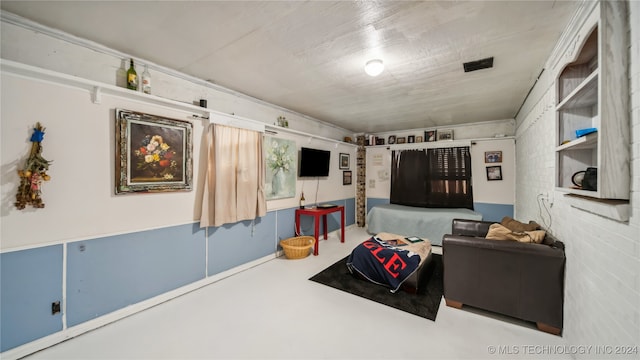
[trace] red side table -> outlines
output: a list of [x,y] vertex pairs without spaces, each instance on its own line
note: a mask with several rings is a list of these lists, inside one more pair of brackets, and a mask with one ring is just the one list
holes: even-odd
[[314,216],[314,235],[315,239],[314,254],[316,257],[319,253],[319,217],[322,216],[324,232],[324,239],[327,240],[327,215],[334,212],[340,211],[341,225],[341,242],[344,243],[344,206],[334,206],[336,207],[324,208],[315,208],[296,209],[295,214],[295,219],[296,233],[300,234],[300,216],[303,215]]

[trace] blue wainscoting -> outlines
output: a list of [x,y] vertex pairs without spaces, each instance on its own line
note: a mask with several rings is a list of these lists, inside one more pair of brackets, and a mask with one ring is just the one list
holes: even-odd
[[[51,315],[51,303],[63,299],[63,268],[67,268],[66,318],[67,326],[71,327],[190,284],[216,274],[275,253],[280,240],[294,236],[295,207],[269,212],[263,217],[255,220],[202,229],[195,223],[91,239],[0,254],[1,275],[0,290],[0,348],[2,352],[63,330],[62,314]],[[331,202],[345,206],[345,227],[355,223],[355,197]],[[340,229],[339,212],[328,217],[328,231]],[[303,230],[310,235],[314,232],[311,220],[306,224],[303,219]],[[65,245],[67,253],[66,266],[63,257]]]
[[170,227],[70,243],[68,245],[67,274],[67,324],[72,326],[153,297],[196,281],[205,277],[205,231],[198,228],[198,223]]
[[209,227],[208,248],[208,255],[209,261],[207,273],[210,276],[274,253],[276,249],[274,238],[276,231],[276,216],[275,212],[269,212],[265,216],[252,221],[244,221],[237,223],[224,225],[220,227]]
[[63,244],[0,254],[0,335],[0,351],[4,351],[62,330],[62,317],[60,312],[52,316],[52,303],[56,301],[62,301],[63,259]]
[[504,216],[513,217],[514,211],[514,204],[504,204],[482,203],[474,203],[474,211],[481,213],[484,221],[500,222]]
[[390,203],[390,199],[388,198],[367,198],[367,202],[366,200],[367,206],[367,215],[371,209],[372,208],[377,205],[384,204],[388,204]]

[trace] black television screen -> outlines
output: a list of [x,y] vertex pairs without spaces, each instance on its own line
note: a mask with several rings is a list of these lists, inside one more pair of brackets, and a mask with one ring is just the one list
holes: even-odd
[[302,147],[300,157],[299,177],[325,177],[329,175],[329,168],[331,152],[329,151]]

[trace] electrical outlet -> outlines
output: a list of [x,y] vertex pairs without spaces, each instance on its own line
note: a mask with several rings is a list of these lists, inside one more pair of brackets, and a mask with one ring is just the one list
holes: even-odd
[[52,305],[51,310],[52,308],[52,315],[54,315],[61,312],[61,310],[60,301],[55,301],[57,302],[53,302]]

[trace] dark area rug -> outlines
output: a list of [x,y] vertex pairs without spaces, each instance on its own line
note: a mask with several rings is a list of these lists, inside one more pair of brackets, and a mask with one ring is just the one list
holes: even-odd
[[422,279],[417,294],[411,294],[401,290],[395,293],[391,293],[388,288],[355,277],[348,270],[346,264],[347,256],[309,279],[316,282],[401,310],[422,317],[435,321],[443,293],[443,275],[442,256],[438,254],[432,254],[432,260]]

